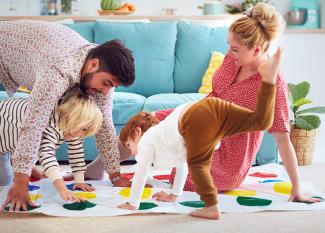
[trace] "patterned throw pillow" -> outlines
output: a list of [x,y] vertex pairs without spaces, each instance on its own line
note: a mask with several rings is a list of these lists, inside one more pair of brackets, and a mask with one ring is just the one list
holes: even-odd
[[199,93],[202,94],[209,94],[212,90],[212,80],[214,73],[218,70],[222,63],[225,56],[225,55],[219,52],[213,51],[211,57],[209,65],[202,79],[202,84],[200,88],[199,89]]

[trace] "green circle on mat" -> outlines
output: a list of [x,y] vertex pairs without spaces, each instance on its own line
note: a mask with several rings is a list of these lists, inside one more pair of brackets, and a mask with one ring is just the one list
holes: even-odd
[[68,204],[64,204],[63,206],[65,209],[79,211],[84,210],[88,208],[91,208],[96,206],[97,205],[88,201],[83,201],[85,202],[76,202]]
[[259,198],[250,197],[246,197],[238,196],[236,200],[240,205],[247,206],[267,206],[271,204],[272,202],[272,200],[265,199]]
[[[32,207],[28,204],[26,206],[28,212],[29,211],[42,207],[40,206],[38,206]],[[8,211],[9,211],[9,205],[3,210]],[[27,211],[25,210],[23,210],[21,207],[21,211],[25,211]]]
[[141,202],[139,208],[139,210],[144,210],[154,208],[158,206],[159,205],[153,204],[155,203],[145,202]]
[[205,203],[201,201],[187,201],[183,202],[180,202],[181,205],[195,208],[201,208],[205,207]]

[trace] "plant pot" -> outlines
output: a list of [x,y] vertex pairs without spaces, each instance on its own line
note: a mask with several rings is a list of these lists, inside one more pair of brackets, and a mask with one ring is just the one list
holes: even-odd
[[290,135],[291,141],[295,150],[298,162],[298,165],[309,165],[311,164],[314,151],[317,132],[317,129],[311,130],[309,131],[301,129],[297,129],[292,127],[291,130]]

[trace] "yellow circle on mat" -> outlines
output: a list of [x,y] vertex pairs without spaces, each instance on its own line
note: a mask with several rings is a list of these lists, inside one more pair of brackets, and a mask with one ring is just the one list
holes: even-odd
[[78,192],[73,194],[76,195],[74,196],[81,198],[89,199],[93,199],[96,198],[96,194],[95,193],[85,192]]
[[[124,188],[120,190],[118,194],[122,196],[122,197],[129,198],[130,196],[130,188]],[[144,188],[141,198],[144,199],[149,198],[151,196],[152,190],[151,188]]]
[[281,194],[285,194],[290,195],[292,187],[292,184],[287,182],[279,182],[275,183],[273,187],[274,191]]
[[257,192],[253,190],[229,190],[231,191],[227,191],[222,194],[234,196],[241,196],[245,197],[252,196],[256,196],[257,194]]
[[43,195],[38,194],[29,194],[31,201],[35,201],[43,197],[41,196]]

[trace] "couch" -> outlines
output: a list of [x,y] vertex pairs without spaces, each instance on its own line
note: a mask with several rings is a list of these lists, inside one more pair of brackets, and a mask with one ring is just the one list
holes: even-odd
[[[198,93],[202,77],[208,65],[212,51],[217,51],[225,53],[227,50],[227,27],[207,27],[194,23],[179,21],[135,22],[105,22],[98,21],[94,22],[81,22],[66,25],[77,32],[90,42],[99,44],[117,38],[122,40],[126,46],[132,50],[135,59],[136,77],[134,84],[129,87],[119,87],[115,89],[113,104],[113,121],[118,133],[130,117],[140,111],[153,111],[161,109],[172,108],[180,104],[204,98],[204,95]],[[262,145],[256,157],[256,164],[263,164],[271,162],[277,162],[277,148],[272,136],[266,133],[263,140]],[[90,137],[85,140],[85,156],[86,160],[93,160],[98,155],[94,138]],[[62,145],[57,152],[58,160],[67,160],[66,150],[66,146]],[[0,94],[0,98],[7,98],[6,93],[2,91]],[[26,97],[26,94],[18,93],[16,97]]]

